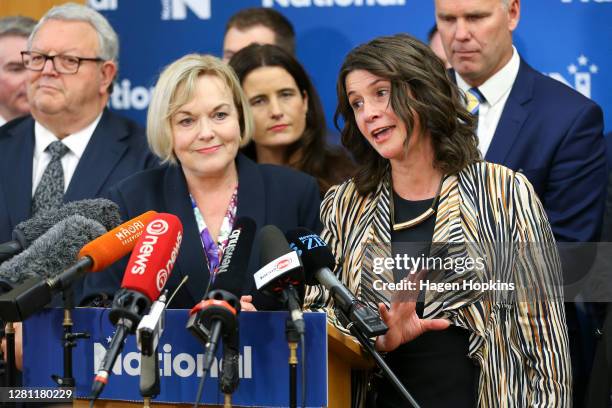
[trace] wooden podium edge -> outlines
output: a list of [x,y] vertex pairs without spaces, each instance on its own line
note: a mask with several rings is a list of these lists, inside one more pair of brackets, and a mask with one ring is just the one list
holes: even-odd
[[328,321],[327,323],[328,343],[328,354],[334,353],[339,357],[350,362],[351,367],[355,369],[368,369],[374,367],[374,362],[370,356],[364,351],[360,344],[352,337],[342,332]]

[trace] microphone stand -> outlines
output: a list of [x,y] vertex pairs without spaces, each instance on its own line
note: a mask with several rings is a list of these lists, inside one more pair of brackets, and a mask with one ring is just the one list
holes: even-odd
[[223,343],[223,349],[222,372],[219,381],[220,388],[224,395],[224,408],[232,408],[232,396],[239,384],[239,359],[238,344],[228,344],[230,340],[226,338]]
[[288,361],[289,367],[289,408],[297,408],[297,366],[298,362],[297,353],[298,344],[300,337],[293,322],[290,317],[286,319],[285,328],[285,332],[289,349],[289,357]]
[[147,355],[141,354],[141,372],[153,373],[153,380],[150,384],[143,380],[143,376],[140,377],[140,393],[143,398],[143,404],[144,408],[150,408],[151,399],[156,397],[160,392],[159,362],[158,357],[158,347],[156,347],[151,355]]
[[77,344],[76,340],[89,338],[91,336],[87,333],[73,333],[72,330],[74,324],[71,315],[74,308],[74,293],[72,287],[68,287],[63,290],[64,314],[64,318],[62,323],[63,329],[63,374],[62,378],[58,375],[54,374],[51,377],[58,386],[71,388],[75,387],[76,382],[73,376],[73,349]]
[[6,387],[12,387],[16,386],[16,371],[17,371],[15,359],[15,331],[14,327],[13,322],[7,322],[5,333],[6,337],[6,372],[5,370],[6,378]]
[[382,370],[384,374],[391,382],[396,389],[404,398],[407,401],[415,408],[420,408],[420,406],[399,380],[370,341],[358,328],[354,323],[350,321],[344,312],[336,306],[335,311],[342,325],[346,327],[351,333],[369,353],[374,359],[376,363]]

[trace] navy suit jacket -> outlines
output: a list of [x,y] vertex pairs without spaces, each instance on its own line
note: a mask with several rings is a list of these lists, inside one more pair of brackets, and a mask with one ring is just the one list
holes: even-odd
[[487,161],[502,164],[526,175],[537,193],[546,211],[556,239],[563,242],[591,242],[599,240],[605,203],[607,177],[606,148],[603,136],[603,112],[597,104],[565,85],[538,72],[521,59],[519,71],[504,108],[493,138],[485,157]]
[[[177,215],[183,224],[183,239],[176,263],[166,287],[172,293],[184,276],[189,274],[189,279],[176,295],[169,307],[176,308],[191,308],[203,298],[209,279],[209,273],[184,174],[181,167],[176,165],[168,165],[146,171],[133,176],[111,189],[110,198],[119,205],[126,220],[151,210]],[[319,217],[320,194],[316,180],[310,176],[285,167],[257,164],[240,153],[236,159],[239,179],[237,217],[246,216],[254,220],[258,229],[271,223],[284,231],[301,226],[319,232],[321,228]],[[119,288],[127,261],[127,257],[105,271],[88,275],[85,282],[86,297],[99,293],[114,294]],[[247,274],[248,278],[244,283],[243,294],[253,294],[254,304],[258,309],[277,309],[281,307],[277,301],[257,293],[252,275],[259,269],[260,245],[256,238],[252,249]]]
[[[104,196],[109,187],[130,175],[158,164],[156,157],[149,151],[144,130],[134,122],[105,109],[101,118],[78,164],[64,197],[65,202]],[[8,123],[0,129],[0,210],[0,242],[5,242],[11,239],[12,231],[18,223],[31,217],[32,181],[32,173],[35,138],[34,133],[34,120],[30,115]]]

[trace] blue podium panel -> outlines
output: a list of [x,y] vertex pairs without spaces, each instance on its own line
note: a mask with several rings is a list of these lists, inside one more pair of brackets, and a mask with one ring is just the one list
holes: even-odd
[[[243,406],[288,406],[289,394],[288,347],[285,336],[285,322],[288,316],[288,312],[246,312],[240,314],[240,384],[232,399],[233,404]],[[201,377],[204,348],[185,328],[188,317],[188,310],[167,310],[166,315],[166,326],[158,347],[161,393],[154,401],[174,403],[193,403]],[[53,387],[52,374],[63,375],[62,325],[63,309],[48,309],[24,322],[24,385],[31,387]],[[86,332],[92,335],[90,339],[80,340],[73,352],[73,370],[76,381],[76,393],[78,397],[87,398],[97,368],[114,333],[114,327],[109,323],[108,315],[109,309],[76,309],[73,314],[74,332]],[[309,407],[327,406],[327,340],[325,313],[306,313],[304,317],[306,324],[306,402]],[[139,392],[140,354],[137,350],[135,336],[129,336],[122,353],[115,364],[111,377],[100,398],[133,401],[142,400]],[[206,404],[223,404],[223,396],[218,387],[219,363],[221,356],[219,352],[205,381],[202,402]],[[301,364],[298,368],[298,404],[301,404]],[[300,360],[302,351],[300,346],[298,353]]]

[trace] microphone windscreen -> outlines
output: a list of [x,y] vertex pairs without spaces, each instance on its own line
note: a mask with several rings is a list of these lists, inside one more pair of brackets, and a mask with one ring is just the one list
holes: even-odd
[[306,271],[305,276],[305,282],[309,285],[313,285],[318,283],[314,275],[316,271],[325,268],[333,270],[335,266],[335,259],[331,251],[323,239],[318,235],[306,228],[300,227],[287,232],[286,236],[290,246],[295,250],[301,258]]
[[137,241],[127,265],[121,285],[123,289],[133,290],[143,294],[153,301],[157,300],[169,277],[177,257],[182,239],[183,228],[179,218],[171,214],[161,213],[155,216],[146,226],[145,230]]
[[247,217],[239,217],[235,222],[218,269],[211,285],[212,289],[223,289],[239,297],[245,284],[247,278],[246,274],[255,235],[256,225],[252,219]]
[[292,251],[289,246],[287,240],[281,230],[277,227],[273,225],[265,225],[260,231],[258,237],[260,243],[261,241],[260,264],[263,266]]
[[19,241],[23,248],[27,248],[33,241],[43,234],[49,229],[61,221],[73,215],[80,215],[94,221],[98,222],[104,226],[105,230],[110,230],[121,223],[121,219],[118,206],[113,202],[107,199],[98,198],[96,199],[89,199],[71,202],[65,204],[60,208],[42,212],[31,218],[18,224],[13,231],[13,239]]
[[79,258],[87,256],[92,259],[93,263],[90,272],[97,272],[106,268],[128,254],[134,247],[149,221],[158,214],[154,211],[148,211],[120,225],[93,241],[84,246],[79,253]]
[[48,278],[58,274],[75,262],[80,249],[87,243],[95,239],[106,232],[104,226],[98,222],[79,215],[72,215],[60,221],[32,243],[29,248],[0,265],[0,278],[5,279],[15,284],[19,284],[32,277],[39,277]]

